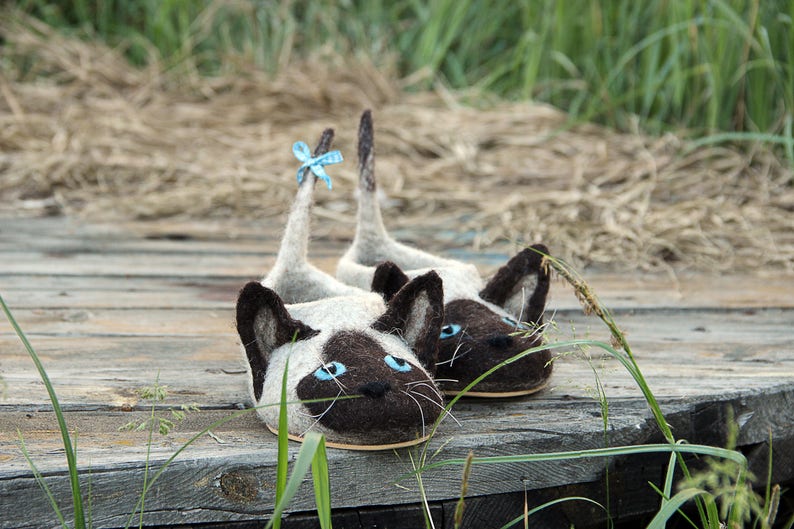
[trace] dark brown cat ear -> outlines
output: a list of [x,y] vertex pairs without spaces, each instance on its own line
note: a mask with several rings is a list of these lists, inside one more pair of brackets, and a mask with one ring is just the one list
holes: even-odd
[[509,260],[507,264],[499,269],[480,293],[480,297],[484,300],[503,307],[512,312],[523,321],[538,325],[542,324],[542,319],[549,287],[549,272],[543,264],[543,256],[548,253],[548,248],[541,244],[536,244],[525,249]]
[[388,303],[386,312],[373,324],[373,328],[381,332],[399,334],[412,350],[421,364],[433,375],[435,372],[438,355],[438,342],[444,315],[442,280],[435,272],[431,271],[410,281],[397,292]]
[[281,298],[273,291],[256,282],[249,282],[243,287],[238,297],[236,312],[236,326],[252,372],[254,396],[256,400],[260,398],[270,355],[273,350],[286,343],[311,337],[319,332],[297,320],[291,318]]
[[391,261],[385,261],[376,267],[371,285],[371,291],[380,294],[386,302],[389,302],[402,287],[409,282],[408,276],[403,272],[401,268]]

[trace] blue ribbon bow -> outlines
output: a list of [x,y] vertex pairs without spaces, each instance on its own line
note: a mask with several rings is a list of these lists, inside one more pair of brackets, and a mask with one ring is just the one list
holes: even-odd
[[295,156],[299,161],[303,162],[297,172],[297,178],[299,185],[302,181],[303,173],[307,167],[319,178],[326,182],[329,190],[333,188],[330,177],[324,170],[323,166],[342,162],[343,158],[339,150],[332,151],[316,157],[311,157],[311,151],[307,144],[301,141],[293,143],[293,152]]

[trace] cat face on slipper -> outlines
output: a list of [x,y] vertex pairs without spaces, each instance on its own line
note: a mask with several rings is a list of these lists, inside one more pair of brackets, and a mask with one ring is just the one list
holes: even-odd
[[[450,266],[434,269],[444,281],[445,290],[444,321],[439,336],[439,349],[436,379],[446,394],[455,395],[487,370],[529,349],[541,346],[543,342],[542,328],[544,303],[549,281],[548,274],[541,271],[543,246],[537,245],[520,252],[498,271],[484,287],[478,288],[481,280]],[[481,381],[465,394],[470,396],[487,397],[505,397],[529,394],[543,387],[551,376],[550,351],[543,350],[524,357]],[[373,291],[380,292],[387,300],[399,288],[409,281],[409,277],[390,261],[376,267],[372,285]],[[504,306],[519,308],[514,312],[505,311]]]
[[[237,306],[237,328],[245,348],[253,401],[258,405],[279,402],[283,372],[287,369],[287,401],[313,401],[287,407],[291,437],[300,439],[310,428],[325,433],[330,446],[383,448],[415,443],[426,436],[428,427],[438,418],[443,408],[443,400],[431,376],[437,357],[437,337],[441,327],[443,307],[440,278],[431,273],[411,281],[386,305],[378,295],[330,298],[286,307],[276,293],[257,282],[248,283],[240,293]],[[278,406],[261,407],[258,412],[272,430],[278,427]]]

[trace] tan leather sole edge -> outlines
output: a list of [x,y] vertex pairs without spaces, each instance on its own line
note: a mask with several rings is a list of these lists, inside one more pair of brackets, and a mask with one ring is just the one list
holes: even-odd
[[[506,398],[530,395],[538,392],[547,387],[549,383],[548,379],[542,384],[530,389],[505,392],[488,392],[468,391],[462,396],[467,397],[490,398]],[[461,393],[461,391],[455,390],[442,390],[443,394],[447,396],[456,396]]]
[[[413,446],[421,443],[427,440],[431,436],[428,435],[412,440],[396,443],[373,445],[348,444],[329,441],[326,437],[325,445],[332,448],[348,450],[367,451],[375,451],[396,449]],[[288,438],[293,441],[299,442],[303,442],[304,438],[293,434],[288,434]],[[268,425],[265,426],[274,434],[278,436],[278,430]]]

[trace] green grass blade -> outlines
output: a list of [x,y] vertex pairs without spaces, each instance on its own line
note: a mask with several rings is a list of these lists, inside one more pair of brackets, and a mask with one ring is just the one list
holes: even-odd
[[312,472],[316,506],[321,529],[332,529],[331,518],[330,478],[328,467],[327,456],[324,437],[322,437],[313,456],[312,463]]
[[711,529],[722,529],[722,526],[720,522],[719,510],[717,506],[716,502],[713,496],[709,494],[697,497],[702,497],[706,505],[707,519],[708,524]]
[[53,386],[37,354],[13,316],[2,296],[0,294],[0,306],[32,359],[47,390],[58,424],[67,461],[73,504],[75,529],[85,529],[86,525],[76,459],[76,451],[73,447],[63,413]]
[[672,490],[676,465],[676,454],[671,452],[670,458],[668,464],[667,471],[665,475],[665,480],[663,492],[664,498],[663,502],[672,497]]
[[308,432],[305,436],[291,473],[280,498],[276,503],[271,520],[267,524],[266,529],[274,526],[276,520],[280,520],[282,514],[286,507],[292,499],[312,466],[312,462],[321,442],[324,442],[324,437],[320,434],[316,432]]
[[[609,405],[606,393],[597,370],[588,356],[587,360],[593,373],[596,384],[596,397],[600,407],[603,429],[603,439],[604,447],[609,447]],[[610,505],[611,505],[610,496],[610,462],[608,457],[604,462],[604,499],[607,511],[606,514],[608,520],[611,520]]]
[[676,466],[676,453],[671,453],[669,458],[667,470],[665,477],[665,480],[663,492],[664,493],[662,501],[660,505],[660,509],[664,507],[668,501],[672,498],[672,490]]
[[646,381],[633,354],[631,347],[608,309],[603,306],[587,284],[574,270],[563,261],[548,255],[544,255],[547,262],[556,271],[573,287],[586,312],[594,314],[607,326],[614,341],[626,354],[619,353],[616,348],[602,342],[594,341],[583,341],[592,346],[601,348],[609,353],[623,365],[638,385],[661,431],[670,444],[675,442],[675,438],[670,427],[667,423],[655,396]]
[[670,500],[672,496],[672,490],[677,460],[677,455],[675,452],[671,452],[668,463],[663,488],[661,490],[652,483],[648,483],[661,497],[660,509],[662,509]]
[[[691,444],[648,444],[646,445],[635,445],[557,452],[530,454],[521,454],[505,456],[498,456],[476,457],[472,459],[472,465],[491,464],[507,464],[563,460],[583,459],[656,453],[697,454],[703,456],[711,456],[736,462],[742,468],[747,468],[747,461],[744,455],[734,450],[705,445]],[[428,464],[402,476],[401,479],[409,478],[418,472],[424,472],[441,467],[454,465],[461,466],[466,464],[467,458],[453,458]]]
[[87,519],[87,523],[88,529],[93,529],[93,505],[92,501],[93,495],[93,488],[91,468],[89,463],[88,474],[88,493],[86,509]]
[[30,456],[24,441],[21,431],[17,429],[20,448],[33,474],[36,481],[47,497],[61,525],[64,529],[68,529],[64,518],[51,491],[43,477]]
[[[586,313],[595,314],[609,329],[613,341],[623,350],[625,354],[620,353],[616,348],[606,344],[598,342],[591,344],[607,351],[623,365],[638,385],[653,415],[658,426],[666,439],[670,443],[677,443],[670,426],[667,422],[655,397],[641,371],[625,335],[617,324],[609,310],[603,306],[597,296],[583,279],[569,266],[563,261],[547,255],[545,258],[550,266],[572,286]],[[701,521],[705,524],[708,519],[701,498],[697,497],[696,504]],[[676,453],[678,464],[686,478],[692,477],[680,453]]]
[[[154,431],[155,427],[156,405],[157,400],[153,398],[150,406],[149,425],[147,439],[147,444],[142,491],[140,495],[139,510],[139,529],[143,529],[143,521],[145,506],[146,495],[149,489],[148,483],[150,475],[151,450]],[[159,385],[159,371],[155,380],[155,386]]]
[[517,517],[501,527],[500,529],[509,529],[522,521],[526,518],[542,510],[557,504],[570,501],[581,501],[593,504],[606,511],[603,505],[596,501],[585,497],[571,496],[569,497],[561,498],[547,502],[534,508],[529,510],[524,514]]
[[465,507],[465,498],[467,494],[471,468],[471,461],[474,456],[474,452],[470,451],[466,459],[466,463],[464,464],[460,496],[455,508],[453,519],[454,521],[454,529],[458,529],[461,527],[463,520],[463,514]]
[[[284,497],[287,482],[288,464],[288,428],[287,405],[287,390],[289,358],[285,363],[285,367],[282,380],[279,410],[278,443],[278,450],[275,497],[276,505],[280,505]],[[271,520],[275,529],[279,529],[281,524],[280,513],[277,517],[274,512],[274,516]]]
[[764,506],[763,511],[765,515],[766,523],[766,527],[771,527],[776,517],[779,503],[780,488],[779,485],[772,486],[773,466],[773,435],[770,427],[767,440],[769,448],[768,452],[767,473],[764,500]]
[[787,150],[794,149],[794,136],[793,138],[788,130],[786,135],[780,135],[767,133],[745,132],[733,132],[717,133],[694,140],[690,141],[684,153],[687,153],[704,146],[727,142],[756,142],[770,144],[776,144],[784,146]]
[[[562,108],[577,121],[592,115],[608,125],[626,128],[629,116],[639,115],[643,129],[656,133],[669,130],[779,132],[794,109],[794,54],[793,7],[784,0],[673,2],[666,0],[573,3],[546,1],[505,3],[498,9],[481,0],[404,0],[397,2],[235,2],[170,0],[139,2],[108,0],[101,2],[60,2],[57,10],[44,0],[25,0],[17,9],[39,18],[61,30],[123,49],[130,61],[138,65],[158,63],[171,74],[185,75],[230,73],[249,62],[271,75],[295,64],[295,59],[310,56],[316,51],[331,49],[343,55],[365,55],[375,64],[397,62],[401,75],[426,71],[426,78],[446,80],[455,88],[476,87],[502,97],[527,99],[532,96]],[[784,143],[784,153],[794,164],[794,148]],[[766,65],[751,72],[752,63]]]
[[[441,422],[450,412],[453,406],[467,393],[477,384],[500,369],[528,355],[537,353],[551,348],[564,347],[572,342],[562,342],[555,344],[546,344],[526,350],[494,366],[477,377],[465,387],[447,403],[438,418],[434,423],[431,429],[427,440],[424,444],[419,458],[420,466],[425,464],[429,447]],[[583,342],[582,340],[575,343]]]
[[[424,485],[422,473],[418,469],[417,465],[412,452],[408,453],[410,459],[411,465],[414,470],[413,476],[414,476],[417,483],[420,498],[422,506],[422,511],[425,524],[425,527],[429,529],[435,529],[435,527],[430,509],[429,503]],[[424,461],[425,453],[423,449],[421,456],[420,461]]]
[[700,496],[709,497],[709,495],[706,491],[699,489],[686,489],[681,491],[663,505],[648,525],[646,529],[664,529],[669,518],[673,516],[684,504],[693,499]]

